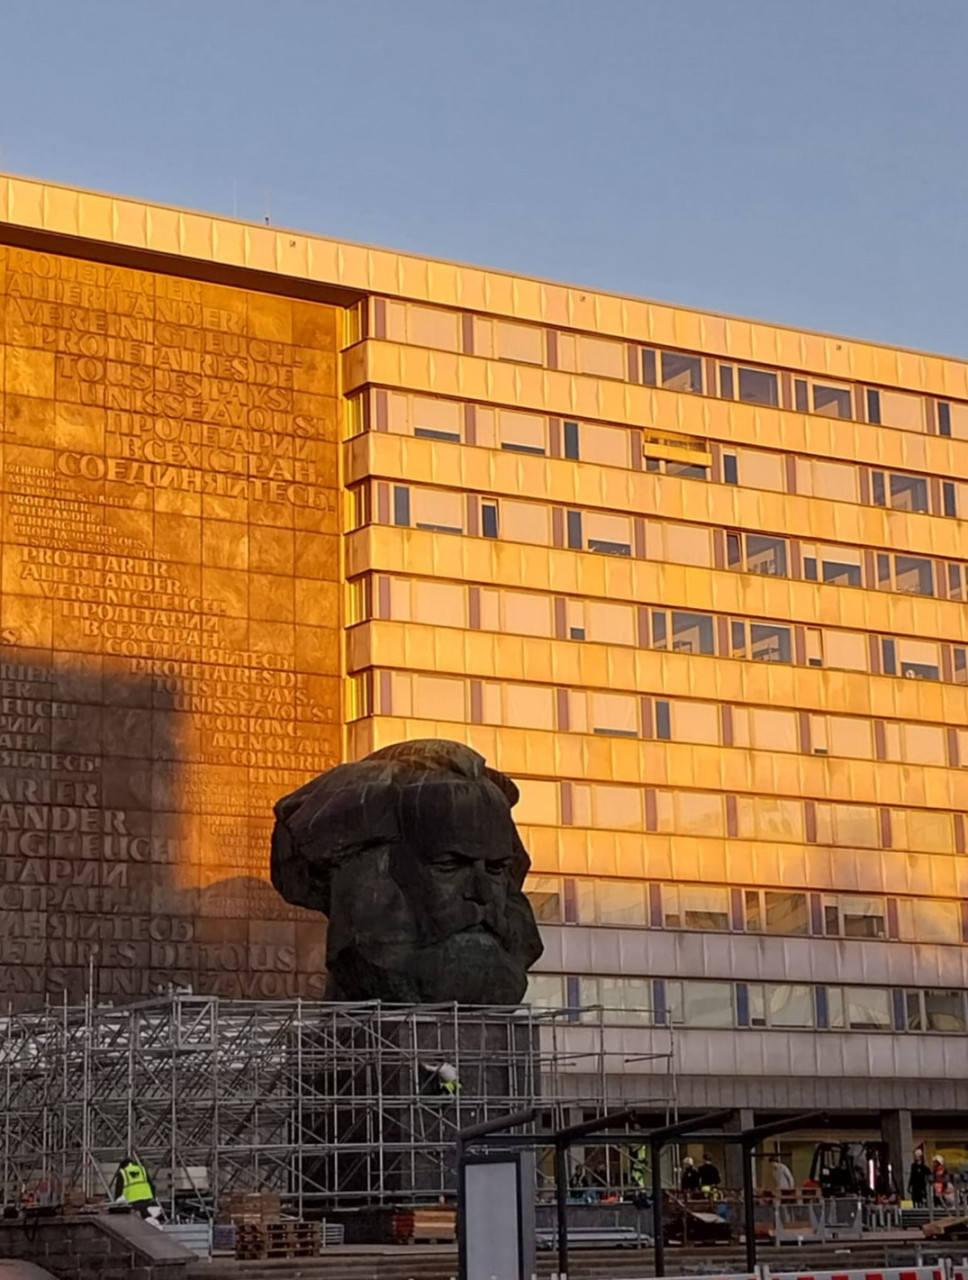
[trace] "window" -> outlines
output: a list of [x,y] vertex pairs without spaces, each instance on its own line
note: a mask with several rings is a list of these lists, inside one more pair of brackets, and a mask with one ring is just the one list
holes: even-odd
[[580,456],[579,441],[579,424],[574,421],[565,421],[563,425],[564,439],[564,454],[566,459],[578,460]]
[[926,558],[898,555],[894,557],[895,579],[895,587],[896,591],[929,596],[934,594],[932,562]]
[[851,394],[849,388],[822,384],[814,382],[813,387],[813,413],[822,415],[846,419],[852,418]]
[[518,824],[555,825],[559,823],[559,801],[560,789],[558,783],[529,779],[518,779],[520,799],[515,809],[515,817]]
[[579,366],[582,373],[600,377],[622,379],[626,378],[625,346],[618,341],[582,335],[577,338]]
[[461,627],[465,625],[465,594],[463,586],[432,580],[413,580],[411,584],[412,616],[414,621],[444,626],[452,626]]
[[947,765],[947,756],[944,729],[940,726],[899,722],[887,722],[884,726],[886,758],[900,763]]
[[[461,405],[454,401],[413,397],[410,405],[413,434],[418,437],[451,442],[461,442]],[[391,431],[404,429],[403,414],[397,411],[397,402],[406,402],[406,397],[390,394],[389,401],[388,425]]]
[[[703,654],[710,655],[714,654],[714,629],[712,616],[680,611],[671,611],[671,649],[678,653]],[[662,644],[655,647],[664,647],[664,634]],[[663,624],[666,615],[662,614]],[[653,618],[661,615],[653,614]]]
[[[666,716],[671,719],[671,737],[676,741],[697,744],[720,745],[720,709],[717,704],[694,701],[676,701],[666,704]],[[659,708],[664,704],[657,700],[657,737],[663,737],[658,731],[659,719]]]
[[749,932],[763,932],[786,935],[807,935],[810,931],[809,926],[810,922],[807,895],[800,892],[747,890],[745,894],[746,927]]
[[648,525],[647,540],[650,558],[660,559],[679,564],[712,567],[712,540],[710,530],[695,525],[660,523],[650,521]]
[[739,400],[774,407],[778,406],[777,375],[764,370],[740,367],[738,372]]
[[795,752],[799,750],[796,713],[791,711],[735,706],[732,710],[734,746],[765,751]]
[[642,927],[648,925],[649,919],[647,884],[638,881],[599,879],[599,880],[577,880],[579,910],[578,917],[579,923]]
[[852,938],[882,938],[886,936],[884,899],[880,898],[844,894],[824,896],[823,902],[825,936]]
[[[611,515],[599,512],[584,512],[583,526],[587,550],[599,553],[626,556],[631,556],[631,521],[628,517]],[[569,523],[569,546],[571,531]],[[569,521],[573,513],[569,512]]]
[[755,661],[765,661],[787,663],[792,662],[792,649],[790,628],[760,623],[751,623],[750,628],[750,648],[751,658]]
[[748,572],[776,576],[786,576],[787,570],[786,544],[785,540],[761,535],[746,534],[746,568]]
[[880,830],[877,810],[870,806],[818,803],[816,807],[817,843],[848,848],[877,848],[880,844]]
[[762,451],[738,448],[736,452],[738,469],[742,476],[743,486],[782,493],[786,489],[784,460],[781,454]]
[[666,984],[668,1008],[673,1023],[687,1026],[717,1028],[734,1026],[733,990],[729,982],[671,981]]
[[536,920],[543,923],[558,923],[562,921],[562,884],[560,878],[548,876],[531,876],[526,879],[524,891],[532,907]]
[[664,700],[657,700],[655,704],[655,735],[658,740],[671,740],[671,719],[669,702]]
[[635,696],[618,694],[596,692],[588,695],[591,723],[591,729],[594,734],[633,737],[639,736],[638,713],[638,700]]
[[765,795],[755,796],[737,796],[738,835],[742,839],[770,841],[776,840],[801,842],[804,838],[802,803],[796,800]]
[[722,398],[735,399],[734,384],[734,370],[732,366],[724,365],[720,365],[719,371],[720,379],[720,394]]
[[893,509],[911,512],[923,513],[928,511],[928,486],[925,478],[893,473],[889,473],[890,504]]
[[642,350],[642,378],[643,384],[653,387],[657,385],[657,374],[656,351],[644,347]]
[[502,410],[498,412],[498,427],[501,450],[540,455],[547,453],[547,422],[545,418],[534,415]]
[[516,684],[505,685],[494,682],[484,682],[482,688],[482,717],[484,723],[508,725],[512,727],[553,730],[555,726],[555,699],[554,690],[547,686]]
[[702,363],[699,357],[663,351],[661,357],[662,387],[674,390],[701,393],[703,388],[702,381]]
[[[896,659],[900,669],[900,674],[907,678],[940,679],[940,662],[938,646],[935,642],[907,639],[900,639],[895,643]],[[898,674],[895,669],[888,674]],[[885,672],[889,671],[885,661]]]
[[665,474],[670,477],[704,480],[708,480],[708,468],[701,465],[670,460],[665,461]]
[[831,1026],[846,1026],[852,1030],[890,1030],[892,1025],[890,992],[886,989],[870,987],[844,987],[840,1001],[828,999]]
[[[638,435],[622,428],[614,428],[595,425],[584,425],[581,430],[582,456],[584,460],[603,465],[625,468],[629,466],[631,447],[638,447]],[[566,447],[568,424],[566,422]]]
[[656,793],[657,827],[659,832],[673,834],[693,834],[709,836],[724,836],[725,829],[723,795],[716,793],[660,791]]
[[935,899],[915,898],[898,900],[898,920],[900,937],[907,941],[947,944],[958,944],[962,942],[962,929],[960,903]]
[[708,931],[729,931],[729,892],[725,887],[702,885],[678,885],[662,885],[663,916],[665,927],[671,929],[688,929]]
[[387,304],[388,334],[398,340],[421,346],[458,352],[460,345],[460,316],[455,312],[403,303],[406,311],[406,335],[391,334],[390,330],[395,327],[390,317],[400,304]]
[[825,546],[821,544],[804,543],[802,546],[804,579],[815,581],[819,580],[834,585],[860,587],[862,583],[861,552],[851,548]]
[[893,391],[881,390],[879,394],[879,422],[884,425],[917,432],[924,431],[923,402],[920,396]]
[[881,416],[880,395],[878,391],[874,389],[867,389],[866,395],[867,409],[867,421],[876,425],[881,423]]
[[836,669],[867,671],[869,659],[867,637],[860,633],[833,630],[824,632],[824,653],[827,666]]
[[592,978],[582,977],[580,981],[581,1008],[590,1012],[582,1019],[593,1023],[598,1020],[597,1009],[604,1010],[605,1021],[618,1024],[652,1025],[652,1001],[651,982],[647,979],[638,979],[619,977],[602,977]]
[[498,507],[495,501],[484,501],[481,505],[481,525],[483,537],[495,539],[499,536]]
[[635,610],[629,605],[615,605],[597,601],[589,601],[586,606],[586,638],[593,642],[633,645],[635,641]]
[[508,541],[544,546],[551,545],[551,509],[544,504],[520,502],[515,500],[502,500],[501,509],[501,536]]
[[610,830],[641,830],[643,826],[643,792],[637,787],[620,786],[603,784],[576,784],[572,786],[573,825]]
[[543,330],[537,327],[518,324],[506,321],[497,321],[495,326],[496,332],[497,355],[499,359],[540,365],[544,363],[544,341]]
[[561,975],[539,974],[533,973],[528,973],[528,984],[525,1002],[535,1008],[556,1009],[562,1009],[566,1007],[564,980]]
[[953,853],[953,838],[952,815],[945,811],[925,809],[891,809],[892,846],[901,851],[928,853]]
[[737,455],[724,453],[722,458],[723,466],[723,475],[724,483],[735,485],[739,483],[738,474],[738,462]]
[[957,517],[958,511],[956,497],[956,489],[954,483],[949,481],[942,482],[943,514],[947,517]]
[[837,501],[858,502],[859,489],[857,468],[850,464],[831,462],[827,460],[796,458],[797,492],[806,495],[826,498]]
[[395,486],[393,492],[393,502],[394,524],[400,526],[410,526],[410,493],[406,487]]
[[937,406],[938,414],[939,435],[949,437],[952,435],[950,405],[940,401]]
[[907,1030],[921,1032],[964,1033],[968,1026],[965,1013],[965,992],[957,990],[923,990],[905,992],[906,1018]]
[[410,506],[413,522],[417,529],[435,532],[459,534],[463,532],[464,508],[464,495],[460,493],[417,488],[412,488],[410,495]]
[[874,755],[873,744],[873,730],[871,721],[867,718],[830,716],[827,719],[826,729],[829,736],[829,750],[834,756],[856,759],[872,759]]
[[815,1026],[815,1011],[812,987],[805,985],[778,984],[750,984],[748,988],[750,1017],[750,1025],[754,1027],[809,1028]]

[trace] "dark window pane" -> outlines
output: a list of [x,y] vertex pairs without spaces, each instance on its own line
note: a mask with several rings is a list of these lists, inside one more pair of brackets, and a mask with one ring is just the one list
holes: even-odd
[[859,914],[848,905],[842,910],[844,937],[881,938],[885,936],[885,923],[883,914]]
[[943,436],[951,437],[950,405],[944,402],[938,402],[938,412],[939,434]]
[[671,737],[671,722],[669,701],[657,700],[655,704],[656,714],[656,738],[668,741]]
[[921,1011],[921,1003],[920,992],[909,990],[906,994],[906,1025],[908,1031],[920,1031],[924,1029]]
[[954,600],[962,600],[962,567],[958,564],[949,564],[947,569],[948,587],[948,597]]
[[692,392],[702,392],[702,364],[700,358],[664,351],[661,355],[662,386],[668,389]]
[[896,650],[896,645],[894,640],[890,638],[882,638],[882,665],[885,674],[893,675],[897,675]]
[[872,483],[872,492],[873,500],[876,505],[883,506],[887,505],[886,495],[885,478],[884,473],[879,471],[874,471],[871,473]]
[[562,920],[561,883],[557,878],[551,877],[537,876],[532,878],[525,884],[525,893],[531,905],[536,919],[541,922],[557,923]]
[[491,538],[498,538],[498,513],[496,503],[482,503],[482,532],[484,537]]
[[579,460],[579,432],[578,423],[573,421],[566,421],[564,424],[564,450],[566,459]]
[[777,576],[786,576],[787,570],[786,547],[785,540],[758,535],[748,534],[746,538],[746,567],[748,572]]
[[807,412],[809,407],[808,400],[808,384],[803,379],[797,379],[794,384],[795,400],[795,407],[797,411],[803,412]]
[[943,500],[943,511],[945,516],[956,517],[957,513],[956,492],[953,482],[945,481],[942,486]]
[[724,482],[730,484],[738,484],[738,460],[735,455],[725,454],[723,457],[723,466]]
[[886,589],[890,589],[890,558],[885,554],[879,553],[876,558],[877,576],[877,585],[882,588]]
[[571,626],[569,632],[569,638],[576,640],[585,640],[586,636],[586,632],[584,627],[579,627]]
[[895,556],[895,582],[897,591],[930,596],[934,594],[932,562],[926,558],[903,556]]
[[868,389],[866,393],[867,407],[867,417],[869,422],[873,424],[880,424],[881,420],[880,407],[880,400],[879,391],[872,389]]
[[645,462],[645,467],[646,471],[656,473],[661,471],[661,460],[654,457],[646,457]]
[[968,683],[968,650],[960,646],[954,646],[952,650],[954,669],[954,683]]
[[792,646],[790,629],[786,627],[752,623],[750,629],[750,639],[751,657],[757,661],[768,661],[788,663],[792,662]]
[[928,1031],[963,1033],[966,1028],[964,993],[957,990],[927,990],[923,993],[926,1027]]
[[762,931],[763,925],[759,891],[748,889],[745,893],[745,905],[746,927],[748,931]]
[[805,556],[803,559],[803,565],[804,579],[812,581],[818,581],[818,562],[816,556]]
[[642,378],[644,385],[653,386],[657,385],[656,366],[656,354],[654,350],[644,348],[642,351]]
[[409,526],[410,522],[410,493],[406,487],[394,486],[394,525]]
[[666,461],[666,475],[684,478],[693,478],[703,480],[707,480],[707,468],[694,464],[671,461]]
[[824,918],[825,920],[824,931],[827,936],[839,936],[839,913],[836,905],[826,905],[824,909]]
[[631,547],[629,544],[600,539],[590,538],[588,544],[588,548],[590,551],[602,554],[607,554],[625,556],[631,556]]
[[725,365],[721,365],[719,370],[720,380],[720,397],[734,399],[734,372],[732,366]]
[[747,402],[771,406],[778,406],[777,375],[763,370],[739,367],[739,399]]
[[652,643],[654,648],[661,649],[666,648],[667,636],[666,616],[665,612],[653,611],[651,616],[652,618]]
[[823,582],[838,585],[847,585],[859,587],[863,584],[860,566],[852,563],[823,559]]
[[851,398],[849,390],[814,383],[813,390],[814,413],[845,419],[851,418]]
[[714,651],[714,628],[712,616],[688,612],[672,611],[672,650],[678,652],[713,655]]
[[766,924],[766,932],[805,935],[809,933],[809,917],[807,894],[792,892],[766,891],[764,895]]
[[739,568],[742,564],[741,544],[739,534],[727,533],[726,537],[727,563],[730,568]]
[[927,481],[923,478],[891,473],[890,482],[891,508],[918,513],[928,512],[928,494]]
[[567,516],[567,537],[568,547],[572,549],[581,549],[583,545],[582,536],[582,517],[580,512],[576,511],[568,511]]
[[731,650],[732,656],[745,656],[746,641],[745,634],[746,630],[745,623],[735,620],[731,622]]
[[419,427],[414,428],[414,437],[451,442],[460,442],[461,438],[459,433],[431,428]]

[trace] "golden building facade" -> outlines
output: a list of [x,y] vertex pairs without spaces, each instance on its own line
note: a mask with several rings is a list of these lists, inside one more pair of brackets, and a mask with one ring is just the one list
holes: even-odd
[[[2,630],[12,698],[62,704],[35,744],[17,745],[18,705],[4,719],[9,766],[55,785],[84,786],[59,758],[99,734],[97,779],[98,841],[148,828],[152,890],[128,952],[150,968],[176,893],[194,895],[183,952],[157,950],[161,963],[206,989],[231,991],[219,945],[235,950],[236,994],[311,991],[322,945],[318,925],[267,903],[263,893],[270,801],[318,769],[407,736],[461,737],[521,783],[520,823],[534,863],[531,890],[546,939],[531,998],[569,1011],[573,1033],[592,1015],[613,1025],[615,1091],[634,1096],[636,1072],[621,1065],[672,1027],[683,1103],[746,1106],[833,1105],[864,1111],[968,1107],[962,1076],[968,1030],[966,781],[968,762],[968,366],[965,362],[697,312],[15,179],[0,179],[5,322]],[[5,945],[39,957],[31,982],[48,992],[56,875],[74,875],[72,855],[50,861],[30,926],[20,924],[28,894],[11,893]],[[4,829],[5,890],[23,889],[28,818],[13,786]],[[77,910],[127,912],[145,866],[129,858],[113,899]],[[128,567],[145,599],[108,595],[106,556]],[[217,886],[243,878],[254,909]],[[21,766],[16,752],[46,752],[50,765]],[[242,911],[262,912],[242,942]]]

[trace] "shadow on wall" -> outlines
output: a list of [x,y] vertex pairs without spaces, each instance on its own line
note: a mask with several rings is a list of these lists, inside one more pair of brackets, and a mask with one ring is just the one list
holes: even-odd
[[137,1000],[178,988],[233,998],[323,997],[326,923],[318,914],[286,904],[268,882],[272,800],[306,778],[292,773],[276,784],[251,785],[248,767],[196,762],[199,743],[191,713],[179,710],[179,697],[153,675],[134,672],[112,658],[6,645],[0,646],[0,856],[0,998],[15,1009],[37,1008],[44,1003],[80,1002],[90,989],[102,1003]]

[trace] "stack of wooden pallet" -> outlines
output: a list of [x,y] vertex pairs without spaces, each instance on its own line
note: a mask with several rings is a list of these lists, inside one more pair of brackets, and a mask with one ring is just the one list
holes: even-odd
[[319,1224],[294,1221],[271,1222],[239,1224],[236,1228],[235,1257],[240,1260],[255,1259],[292,1259],[318,1256],[320,1247]]
[[218,1221],[222,1223],[233,1223],[237,1225],[261,1224],[270,1221],[277,1221],[280,1217],[280,1195],[276,1192],[232,1192],[220,1197]]
[[392,1237],[399,1243],[413,1243],[418,1240],[437,1242],[453,1242],[456,1237],[456,1211],[451,1208],[431,1208],[415,1207],[393,1213]]

